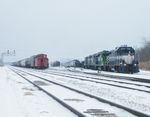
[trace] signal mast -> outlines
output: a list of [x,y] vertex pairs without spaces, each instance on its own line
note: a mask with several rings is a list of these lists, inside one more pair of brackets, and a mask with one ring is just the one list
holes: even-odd
[[4,56],[15,56],[16,55],[16,51],[14,49],[13,51],[7,50],[7,52],[5,52],[1,53],[0,60],[0,66],[4,66],[4,60],[3,62]]

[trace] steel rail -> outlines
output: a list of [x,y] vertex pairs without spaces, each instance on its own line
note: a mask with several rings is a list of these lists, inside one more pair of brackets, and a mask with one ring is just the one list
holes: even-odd
[[144,113],[133,109],[127,107],[113,102],[105,99],[103,98],[98,97],[90,94],[88,93],[86,93],[82,91],[80,91],[76,89],[63,85],[50,80],[48,80],[40,76],[24,71],[20,70],[18,71],[21,71],[32,76],[39,78],[54,84],[59,85],[57,86],[62,86],[63,87],[79,93],[92,98],[96,99],[101,102],[106,103],[118,108],[125,110],[134,115],[140,117],[150,117],[150,115]]

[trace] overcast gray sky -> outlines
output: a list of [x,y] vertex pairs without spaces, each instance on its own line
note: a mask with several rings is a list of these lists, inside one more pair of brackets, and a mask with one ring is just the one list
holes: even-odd
[[134,47],[138,47],[141,45],[143,36],[144,37],[150,38],[150,0],[1,0],[0,3],[0,52],[4,52],[8,49],[11,50],[15,49],[17,53],[16,57],[6,57],[5,61],[11,61],[28,57],[29,56],[43,52],[48,54],[50,61],[59,59],[64,58],[77,58],[81,59],[90,54],[106,49],[112,49],[118,46],[122,45],[127,44]]

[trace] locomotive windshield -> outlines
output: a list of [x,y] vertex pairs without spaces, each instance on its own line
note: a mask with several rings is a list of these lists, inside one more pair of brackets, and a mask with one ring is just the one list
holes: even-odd
[[118,54],[121,55],[128,55],[130,53],[134,55],[135,53],[134,49],[131,47],[120,47],[117,51]]

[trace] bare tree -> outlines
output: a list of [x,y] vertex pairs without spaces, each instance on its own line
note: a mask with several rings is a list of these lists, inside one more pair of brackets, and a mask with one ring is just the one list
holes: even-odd
[[140,63],[140,67],[144,69],[149,69],[150,71],[150,41],[147,41],[145,38],[144,41],[143,47],[136,50],[137,55],[136,55],[138,58]]

